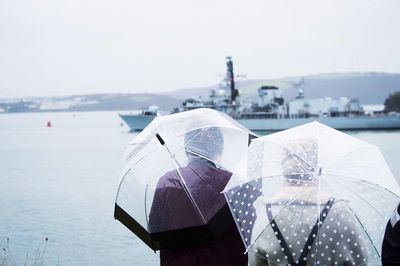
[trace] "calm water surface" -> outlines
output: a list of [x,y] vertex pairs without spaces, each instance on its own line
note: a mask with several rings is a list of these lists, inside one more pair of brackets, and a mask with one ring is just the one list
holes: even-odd
[[[158,255],[153,252],[121,224],[113,219],[113,211],[116,188],[122,166],[122,155],[127,144],[136,135],[127,132],[127,128],[120,126],[121,122],[116,112],[87,112],[77,113],[5,114],[0,116],[0,248],[5,248],[7,253],[0,253],[0,261],[5,257],[19,265],[41,262],[45,265],[158,265]],[[396,178],[400,179],[400,131],[362,131],[348,133],[380,147]],[[46,128],[47,120],[52,122],[52,128]],[[49,239],[46,245],[45,237]]]

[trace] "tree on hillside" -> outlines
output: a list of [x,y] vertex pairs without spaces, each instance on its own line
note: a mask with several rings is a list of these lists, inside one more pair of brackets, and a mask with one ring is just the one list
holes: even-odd
[[395,112],[400,112],[400,91],[394,93],[389,95],[389,96],[385,101],[384,103],[385,107],[384,111],[386,112],[397,111]]

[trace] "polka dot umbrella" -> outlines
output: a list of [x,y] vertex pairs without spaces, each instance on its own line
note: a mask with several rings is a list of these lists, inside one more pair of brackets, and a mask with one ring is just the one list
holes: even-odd
[[399,200],[400,190],[378,147],[345,134],[317,122],[313,122],[253,140],[242,160],[226,187],[224,193],[249,254],[249,258],[252,265],[292,265],[367,265],[379,265],[382,242],[386,225]]
[[121,222],[154,250],[165,249],[216,238],[227,230],[234,222],[223,195],[221,192],[231,176],[231,172],[236,165],[240,155],[246,150],[250,139],[256,136],[224,113],[204,108],[194,110],[155,118],[144,131],[137,135],[128,146],[125,157],[125,164],[119,184],[115,205],[115,218]]

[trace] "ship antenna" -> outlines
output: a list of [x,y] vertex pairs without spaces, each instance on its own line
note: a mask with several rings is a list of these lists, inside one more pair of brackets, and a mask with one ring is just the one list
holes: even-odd
[[230,104],[236,102],[236,99],[238,95],[238,91],[235,87],[235,83],[233,69],[233,63],[231,55],[226,57],[227,73],[227,83],[229,83],[230,91]]

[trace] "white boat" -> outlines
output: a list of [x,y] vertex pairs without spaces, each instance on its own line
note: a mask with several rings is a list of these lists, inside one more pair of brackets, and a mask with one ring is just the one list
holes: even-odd
[[161,115],[161,113],[157,110],[159,110],[158,106],[150,106],[146,109],[144,109],[137,113],[127,112],[123,113],[119,113],[120,118],[124,121],[132,132],[135,131],[140,131],[144,129],[154,118]]

